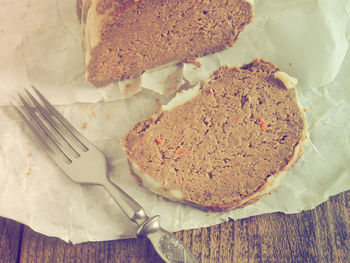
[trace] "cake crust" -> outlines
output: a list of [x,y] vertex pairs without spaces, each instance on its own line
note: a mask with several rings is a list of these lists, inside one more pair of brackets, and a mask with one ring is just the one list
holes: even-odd
[[287,172],[301,156],[306,141],[304,116],[298,105],[295,88],[287,85],[288,78],[283,74],[283,80],[275,77],[280,70],[275,66],[260,59],[238,68],[224,66],[217,71],[196,90],[185,94],[185,103],[178,98],[159,110],[146,121],[138,123],[121,142],[130,163],[133,172],[141,183],[148,179],[147,188],[169,199],[185,202],[207,210],[219,211],[242,207],[257,201],[277,187]]

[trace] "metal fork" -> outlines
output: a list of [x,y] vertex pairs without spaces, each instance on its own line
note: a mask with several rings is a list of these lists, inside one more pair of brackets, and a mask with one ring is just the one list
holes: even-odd
[[124,191],[118,186],[111,182],[107,175],[107,162],[104,154],[93,145],[64,118],[34,86],[33,89],[36,94],[37,99],[25,88],[25,94],[18,94],[19,99],[18,104],[15,108],[30,128],[38,142],[45,151],[63,172],[76,183],[85,184],[101,185],[106,189],[127,217],[137,225],[137,236],[147,236],[152,243],[156,251],[165,262],[173,263],[178,262],[184,262],[189,263],[197,261],[184,244],[171,233],[163,229],[160,225],[160,216],[148,217],[142,207]]

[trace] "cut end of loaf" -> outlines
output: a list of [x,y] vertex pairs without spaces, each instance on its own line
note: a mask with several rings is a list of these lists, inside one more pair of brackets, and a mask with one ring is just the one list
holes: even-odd
[[85,42],[89,45],[86,49],[86,57],[87,77],[89,81],[98,87],[106,86],[112,82],[136,77],[144,71],[175,61],[183,61],[191,57],[201,57],[224,49],[232,46],[246,25],[252,21],[253,13],[253,7],[250,2],[243,0],[219,1],[204,1],[200,4],[196,1],[183,0],[175,1],[171,0],[159,1],[142,0],[144,1],[92,0],[92,5],[84,3],[84,6],[88,6],[89,10],[82,11],[82,7],[78,8],[78,14],[86,13]]

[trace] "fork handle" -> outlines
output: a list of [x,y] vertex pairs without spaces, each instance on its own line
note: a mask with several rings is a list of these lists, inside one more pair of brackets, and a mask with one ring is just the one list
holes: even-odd
[[139,228],[138,227],[137,236],[147,236],[149,240],[150,240],[156,251],[166,263],[199,263],[196,259],[180,240],[176,238],[173,234],[163,229],[159,223],[159,216],[155,216],[150,218],[146,215],[144,210],[140,205],[118,186],[116,185],[107,178],[102,185],[103,185],[110,194],[114,200],[129,219],[137,224]]
[[124,191],[122,189],[107,178],[102,184],[104,188],[108,191],[111,196],[121,209],[127,217],[138,225],[142,225],[148,218],[142,206],[139,204]]

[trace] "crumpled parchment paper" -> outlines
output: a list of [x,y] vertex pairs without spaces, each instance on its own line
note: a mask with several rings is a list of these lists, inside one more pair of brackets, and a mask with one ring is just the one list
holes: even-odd
[[[350,54],[349,50],[350,22],[350,1],[302,0],[272,0],[256,1],[254,22],[246,28],[233,48],[198,59],[202,66],[198,69],[192,64],[177,65],[149,72],[137,79],[118,83],[102,89],[96,89],[84,80],[84,69],[81,47],[80,29],[75,12],[75,1],[69,0],[26,0],[22,1],[0,0],[2,7],[0,11],[0,132],[0,215],[27,224],[36,231],[75,243],[87,241],[116,239],[134,237],[136,228],[122,213],[114,202],[101,187],[77,185],[64,176],[31,139],[26,127],[8,104],[16,92],[34,84],[55,104],[65,117],[70,121],[90,140],[107,155],[109,163],[109,176],[143,206],[149,215],[161,214],[163,226],[172,231],[208,226],[225,221],[229,218],[237,219],[254,215],[279,211],[293,213],[312,208],[338,193],[350,189]],[[270,195],[257,203],[244,208],[224,213],[207,213],[192,207],[164,200],[145,189],[138,187],[130,172],[120,144],[121,139],[135,123],[152,114],[157,106],[156,98],[165,103],[171,98],[170,94],[186,80],[192,85],[206,78],[221,65],[228,64],[239,66],[255,57],[260,57],[273,62],[283,70],[299,80],[298,91],[301,103],[305,107],[309,133],[309,143],[303,156],[289,173],[279,188]]]

